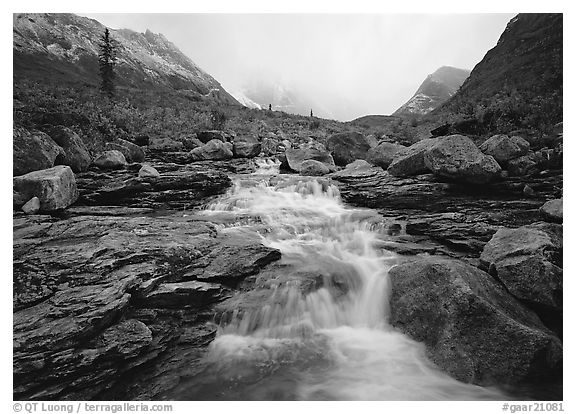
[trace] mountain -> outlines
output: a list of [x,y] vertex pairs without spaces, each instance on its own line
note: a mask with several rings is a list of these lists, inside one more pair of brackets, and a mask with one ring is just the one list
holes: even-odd
[[470,75],[455,95],[429,115],[436,116],[456,115],[463,118],[472,117],[481,120],[487,128],[495,128],[499,126],[541,128],[551,125],[562,120],[563,58],[563,14],[519,14],[510,21],[494,48],[487,52],[482,61],[475,66]]
[[470,74],[470,70],[456,68],[448,66],[443,66],[428,76],[420,86],[414,95],[408,101],[391,115],[397,116],[408,117],[425,115],[439,106],[453,96],[466,79]]
[[[98,44],[106,27],[95,20],[71,14],[13,14],[13,57],[14,81],[24,78],[42,81],[71,82],[86,83],[94,85],[99,84],[98,53]],[[110,30],[111,36],[118,44],[117,85],[143,89],[150,88],[165,88],[188,91],[199,98],[207,98],[220,103],[238,105],[237,101],[212,77],[204,71],[161,34],[155,34],[148,30],[144,33],[139,33],[126,29]]]

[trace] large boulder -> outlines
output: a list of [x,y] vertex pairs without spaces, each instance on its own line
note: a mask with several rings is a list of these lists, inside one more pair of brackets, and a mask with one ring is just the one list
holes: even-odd
[[558,223],[562,223],[563,219],[563,199],[561,198],[559,199],[554,199],[546,202],[540,209],[540,213],[544,218],[547,221]]
[[201,142],[205,144],[211,141],[212,140],[218,140],[224,142],[226,142],[226,136],[224,132],[219,130],[204,130],[206,131],[201,131],[197,133],[197,137]]
[[101,169],[119,169],[125,167],[127,164],[125,157],[120,151],[116,150],[108,150],[101,154],[93,161],[93,165],[94,165]]
[[538,308],[544,308],[558,311],[562,310],[562,229],[560,225],[542,223],[513,229],[505,228],[498,230],[484,248],[480,257],[481,267],[503,283],[511,294],[525,302]]
[[438,142],[438,138],[432,138],[419,141],[397,153],[387,170],[392,176],[403,177],[422,174],[430,171],[429,170],[424,161],[424,155],[428,150],[430,148]]
[[313,160],[306,160],[302,162],[300,173],[301,175],[310,176],[321,176],[329,173],[330,169],[323,163],[319,161]]
[[144,161],[145,157],[145,153],[143,149],[139,146],[131,142],[121,139],[117,139],[113,141],[106,144],[106,149],[120,151],[124,156],[127,162],[131,163],[135,163]]
[[383,142],[378,145],[372,148],[367,152],[365,160],[373,165],[378,166],[386,170],[390,165],[399,152],[407,148],[398,144],[387,142]]
[[358,159],[365,159],[367,152],[371,147],[369,142],[362,134],[355,132],[345,132],[336,134],[328,138],[326,147],[330,152],[337,166],[344,166]]
[[492,182],[496,180],[500,177],[501,167],[492,156],[486,155],[481,152],[470,138],[460,135],[451,135],[439,138],[435,144],[428,148],[424,155],[424,162],[428,169],[436,175],[442,177],[474,184],[484,184]]
[[515,384],[536,381],[561,374],[562,360],[562,346],[560,340],[544,327],[536,314],[522,305],[488,274],[477,268],[460,261],[448,259],[428,258],[395,266],[390,271],[392,290],[390,323],[416,340],[424,343],[431,360],[458,380],[478,384]]
[[40,202],[40,210],[45,212],[63,209],[74,203],[78,197],[78,192],[75,177],[70,167],[66,166],[56,166],[49,169],[35,171],[21,176],[13,177],[13,183],[14,191],[24,199],[29,200],[36,196]]
[[285,158],[282,163],[281,168],[285,168],[297,172],[301,172],[302,170],[304,161],[309,160],[313,160],[323,163],[331,172],[336,170],[333,157],[326,151],[319,148],[309,148],[289,149],[285,151]]
[[256,137],[248,135],[242,135],[234,138],[233,145],[233,153],[234,157],[243,158],[252,158],[258,156],[262,148],[261,144]]
[[215,139],[213,139],[206,144],[200,147],[194,149],[189,152],[189,157],[191,161],[216,160],[223,160],[232,158],[233,154],[230,148],[226,144],[225,142]]
[[501,167],[505,168],[510,160],[514,159],[527,154],[530,148],[530,143],[520,136],[514,136],[510,137],[507,135],[499,134],[501,135],[495,135],[491,137],[482,144],[479,149],[485,154],[493,157]]
[[24,128],[19,127],[15,127],[13,131],[13,176],[19,176],[37,170],[41,170],[53,167],[57,157],[65,155],[63,149],[55,143],[53,139],[45,133],[38,131],[29,131]]
[[63,150],[64,154],[55,160],[56,164],[67,165],[75,172],[82,172],[87,170],[91,162],[91,157],[87,147],[80,137],[72,130],[64,126],[59,125],[48,128],[47,132],[50,136]]

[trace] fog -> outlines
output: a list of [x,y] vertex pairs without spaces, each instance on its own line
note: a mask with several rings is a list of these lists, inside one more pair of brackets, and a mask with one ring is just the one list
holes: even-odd
[[230,93],[237,93],[256,82],[279,85],[290,91],[315,110],[316,115],[342,120],[350,120],[366,114],[390,114],[411,97],[426,76],[442,66],[452,66],[471,70],[497,42],[499,37],[514,14],[252,14],[82,14],[97,20],[111,28],[127,28],[142,32],[147,29],[163,34],[196,63],[220,82]]

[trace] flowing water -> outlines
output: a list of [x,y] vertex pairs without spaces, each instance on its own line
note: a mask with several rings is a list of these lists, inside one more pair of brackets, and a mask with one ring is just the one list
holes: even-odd
[[450,400],[505,399],[504,395],[495,390],[459,382],[443,373],[426,358],[424,346],[397,331],[388,323],[390,286],[387,272],[399,260],[395,255],[376,247],[379,235],[374,229],[374,211],[347,207],[341,200],[337,188],[325,180],[308,177],[278,175],[277,163],[261,162],[259,171],[250,176],[238,177],[232,190],[208,207],[205,214],[214,217],[227,217],[229,221],[219,230],[261,237],[263,244],[281,250],[285,274],[280,271],[249,307],[232,309],[221,319],[217,335],[207,351],[202,374],[182,383],[170,398],[216,400]]

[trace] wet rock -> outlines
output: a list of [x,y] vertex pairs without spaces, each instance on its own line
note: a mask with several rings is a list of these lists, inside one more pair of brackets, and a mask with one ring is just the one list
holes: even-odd
[[145,153],[143,149],[139,146],[135,144],[125,140],[121,139],[117,139],[113,141],[106,143],[106,149],[113,150],[117,150],[123,154],[127,162],[132,163],[140,162],[144,161],[145,157]]
[[562,228],[558,225],[550,224],[546,226],[532,225],[513,229],[503,228],[499,230],[485,246],[480,257],[481,267],[502,282],[509,292],[517,298],[529,304],[558,311],[562,309],[562,242]]
[[301,167],[300,174],[307,176],[322,176],[330,173],[330,169],[326,165],[319,161],[313,160],[306,160],[302,162]]
[[562,223],[563,219],[563,199],[561,198],[559,199],[555,199],[548,201],[540,208],[540,212],[543,217],[547,221],[558,223]]
[[147,294],[139,301],[140,306],[151,308],[182,308],[186,306],[193,307],[201,307],[222,299],[222,288],[219,284],[194,281],[186,281],[188,282],[170,283],[161,284],[158,288]]
[[59,146],[45,133],[38,131],[29,131],[23,128],[15,127],[13,131],[13,175],[16,176],[22,175],[33,171],[47,169],[53,167],[56,157],[65,155],[63,149]]
[[50,136],[63,150],[64,154],[57,157],[55,161],[57,164],[70,166],[74,172],[81,172],[87,170],[91,162],[91,157],[87,148],[83,141],[75,132],[64,126],[59,125],[49,128],[47,131]]
[[426,345],[427,353],[433,362],[459,380],[483,385],[496,384],[516,384],[541,381],[561,374],[562,358],[562,346],[560,340],[543,326],[535,313],[524,307],[489,275],[474,267],[456,260],[430,258],[402,264],[390,269],[392,287],[390,323],[398,329]]
[[140,169],[138,173],[138,176],[142,178],[151,178],[160,177],[160,173],[153,167],[149,165],[143,165]]
[[224,132],[219,130],[207,130],[205,131],[201,131],[197,133],[197,137],[201,142],[205,144],[211,141],[212,140],[218,140],[222,142],[226,142],[227,140]]
[[407,148],[398,144],[386,142],[383,142],[378,145],[372,148],[367,152],[366,159],[367,161],[376,166],[378,166],[386,170],[399,152]]
[[125,167],[127,163],[125,156],[121,152],[117,150],[108,150],[100,155],[93,161],[93,165],[101,169],[119,169]]
[[479,150],[471,139],[461,135],[451,135],[439,138],[437,142],[426,150],[424,154],[424,162],[430,171],[439,176],[455,180],[462,181],[474,184],[486,184],[497,180],[500,176],[501,168],[493,157],[484,154]]
[[233,145],[233,151],[234,157],[245,158],[252,158],[258,156],[262,148],[261,144],[256,137],[247,135],[242,135],[234,138]]
[[399,177],[404,177],[421,174],[429,172],[428,168],[424,161],[424,154],[434,145],[439,141],[436,137],[431,139],[424,139],[397,153],[387,170],[389,174]]
[[52,211],[66,208],[77,200],[78,194],[75,177],[69,166],[57,166],[48,169],[31,172],[27,174],[13,178],[13,183],[14,191],[21,195],[22,199],[29,200],[35,196],[40,200],[40,211]]
[[39,211],[41,206],[40,201],[38,197],[33,197],[27,202],[22,206],[22,211],[27,214],[35,214]]
[[336,134],[328,138],[326,147],[332,156],[336,165],[344,166],[358,159],[364,159],[369,149],[371,148],[368,140],[362,135],[356,132],[346,132],[342,133]]
[[530,148],[530,144],[526,140],[519,136],[510,136],[501,134],[492,136],[481,145],[480,149],[484,154],[492,156],[502,168],[505,168],[510,160],[526,155]]
[[303,162],[307,160],[314,160],[322,163],[331,171],[335,171],[335,165],[332,156],[325,150],[314,148],[301,148],[299,149],[288,149],[285,153],[285,158],[282,163],[281,168],[291,170],[297,172],[301,172]]
[[215,160],[222,160],[229,159],[233,157],[232,151],[222,140],[213,139],[201,147],[196,148],[190,151],[189,155],[190,161]]

